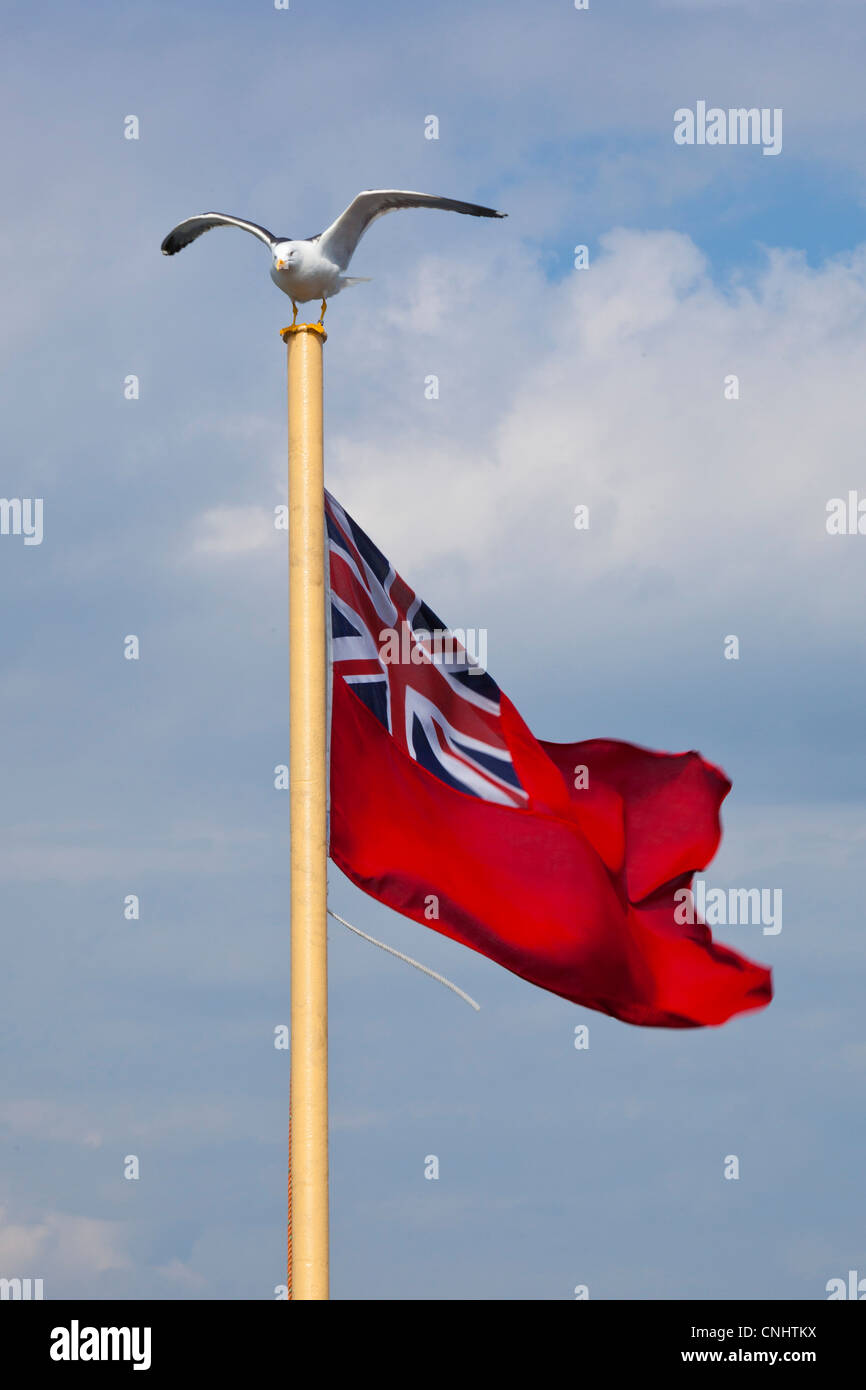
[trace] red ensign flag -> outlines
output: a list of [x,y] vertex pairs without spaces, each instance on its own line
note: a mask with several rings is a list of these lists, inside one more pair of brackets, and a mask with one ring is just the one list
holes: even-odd
[[721,1024],[735,1014],[767,1005],[773,995],[769,970],[714,942],[709,929],[680,906],[693,873],[711,860],[720,839],[719,808],[731,785],[723,773],[693,752],[670,755],[607,739],[557,745],[537,740],[489,675],[475,664],[466,634],[452,634],[411,590],[334,498],[326,494],[332,640],[330,856],[351,880],[382,903],[474,949],[538,986],[632,1024],[673,1027]]

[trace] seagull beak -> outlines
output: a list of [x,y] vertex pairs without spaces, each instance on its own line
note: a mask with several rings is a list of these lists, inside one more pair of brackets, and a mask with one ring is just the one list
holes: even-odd
[[284,270],[286,267],[286,262],[279,258],[276,262],[276,268],[279,270]]

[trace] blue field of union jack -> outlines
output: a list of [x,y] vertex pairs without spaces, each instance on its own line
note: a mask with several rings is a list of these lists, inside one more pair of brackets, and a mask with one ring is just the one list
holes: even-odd
[[329,555],[331,658],[334,679],[343,679],[389,732],[401,749],[440,780],[459,791],[486,800],[512,806],[525,806],[528,797],[518,778],[502,730],[499,688],[423,601],[419,599],[334,497],[325,492],[325,510]]

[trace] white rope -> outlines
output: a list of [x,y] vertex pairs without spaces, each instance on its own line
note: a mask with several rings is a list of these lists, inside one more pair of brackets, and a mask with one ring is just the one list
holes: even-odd
[[396,949],[389,946],[355,927],[333,911],[328,908],[328,915],[362,938],[411,965],[448,988],[458,995],[474,1009],[480,1011],[480,1005],[465,992],[443,976]]

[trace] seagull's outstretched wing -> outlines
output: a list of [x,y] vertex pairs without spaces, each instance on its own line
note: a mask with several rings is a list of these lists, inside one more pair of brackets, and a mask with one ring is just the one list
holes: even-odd
[[175,254],[211,228],[218,226],[234,226],[250,232],[270,247],[274,246],[280,239],[261,226],[230,215],[212,212],[191,217],[178,224],[165,238],[161,245],[162,253],[166,255]]
[[374,220],[390,211],[403,208],[434,208],[482,217],[504,217],[508,215],[486,207],[443,197],[408,191],[388,190],[369,190],[361,192],[335,222],[317,237],[313,238],[323,255],[343,270],[347,267],[361,237]]

